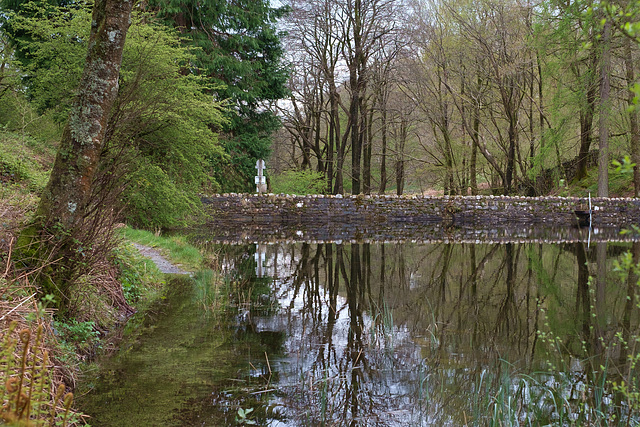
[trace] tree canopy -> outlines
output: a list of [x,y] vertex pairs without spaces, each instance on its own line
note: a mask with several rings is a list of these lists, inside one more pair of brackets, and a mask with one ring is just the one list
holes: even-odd
[[[535,4],[488,0],[440,0],[320,1],[292,0],[286,26],[290,31],[287,44],[294,68],[289,84],[292,96],[280,109],[285,123],[271,161],[277,165],[275,172],[310,168],[324,173],[329,192],[364,192],[395,190],[398,194],[434,190],[449,194],[568,194],[567,183],[583,186],[585,192],[604,194],[612,182],[617,194],[631,192],[621,184],[629,179],[628,168],[612,168],[612,159],[620,163],[628,155],[632,165],[640,163],[637,110],[639,41],[637,26],[640,16],[637,1],[621,2],[578,1],[569,3],[550,0]],[[640,191],[640,175],[636,166],[633,193]]]

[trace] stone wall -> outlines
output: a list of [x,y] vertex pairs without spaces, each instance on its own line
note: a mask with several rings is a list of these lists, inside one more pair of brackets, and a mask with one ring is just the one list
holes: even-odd
[[[439,197],[405,196],[300,196],[284,195],[225,194],[217,196],[202,198],[213,223],[234,225],[247,224],[343,224],[361,225],[370,224],[387,224],[397,226],[403,224],[441,224],[445,226],[477,227],[502,226],[511,224],[561,226],[576,226],[576,210],[589,210],[589,201],[585,198],[481,196],[447,196]],[[640,199],[622,198],[592,198],[592,227],[611,227],[622,228],[640,224]]]

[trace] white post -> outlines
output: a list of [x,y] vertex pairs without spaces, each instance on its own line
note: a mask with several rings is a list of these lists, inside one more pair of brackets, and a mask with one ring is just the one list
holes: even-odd
[[266,192],[267,190],[266,178],[263,174],[264,169],[266,169],[264,160],[261,159],[256,162],[257,175],[255,178],[256,192],[260,194]]
[[588,248],[590,247],[590,243],[592,224],[592,207],[591,198],[591,194],[589,191],[589,225],[588,244]]
[[256,277],[261,278],[264,276],[264,266],[266,254],[266,245],[256,244],[256,252],[254,256],[256,263],[256,267],[255,271],[256,273]]

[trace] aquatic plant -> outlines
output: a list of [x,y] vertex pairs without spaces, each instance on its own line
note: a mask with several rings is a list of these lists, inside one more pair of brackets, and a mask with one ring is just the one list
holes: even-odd
[[254,425],[257,423],[253,420],[248,418],[248,415],[255,409],[251,408],[243,409],[244,408],[239,408],[236,417],[236,423],[240,425]]

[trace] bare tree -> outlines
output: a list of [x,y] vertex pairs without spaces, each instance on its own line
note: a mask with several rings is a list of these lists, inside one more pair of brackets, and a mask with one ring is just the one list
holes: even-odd
[[[326,173],[329,192],[340,193],[344,192],[343,180],[346,155],[351,152],[352,193],[371,192],[371,172],[374,138],[377,134],[374,123],[378,121],[377,114],[380,103],[380,96],[372,86],[375,73],[385,69],[378,64],[385,55],[388,61],[392,60],[396,23],[395,14],[400,0],[351,0],[344,2],[329,0],[314,2],[306,0],[292,0],[289,4],[292,9],[289,25],[290,46],[297,51],[295,67],[302,69],[300,61],[311,64],[304,72],[312,76],[317,90],[308,90],[303,93],[301,83],[313,83],[300,78],[292,82],[292,110],[296,111],[296,104],[304,103],[307,107],[297,107],[296,122],[311,125],[314,130],[306,129],[307,137],[297,136],[303,144],[311,147],[318,169]],[[300,133],[299,127],[291,126],[289,130]],[[312,132],[314,141],[310,142],[308,132]],[[308,162],[303,158],[304,165],[308,167]]]
[[635,83],[635,71],[634,52],[631,39],[625,37],[624,44],[625,53],[624,56],[625,74],[626,82],[628,87],[627,92],[628,113],[630,126],[630,135],[629,140],[631,157],[631,161],[635,164],[633,177],[634,187],[634,197],[640,197],[640,129],[638,122],[638,115],[634,105],[635,92],[631,89]]
[[[293,0],[289,4],[292,10],[288,23],[288,45],[292,49],[293,68],[302,72],[293,74],[295,79],[291,81],[292,103],[304,104],[304,108],[298,106],[297,122],[306,121],[310,126],[311,115],[315,116],[315,128],[305,130],[314,134],[317,148],[315,161],[326,173],[328,192],[343,193],[343,170],[347,147],[347,135],[342,133],[340,114],[343,108],[340,91],[340,64],[345,38],[342,9],[334,0],[315,2],[303,0]],[[301,129],[295,126],[288,129],[293,134],[298,134]],[[291,106],[286,106],[283,110],[289,118],[287,111]],[[302,138],[299,134],[294,138]]]
[[[348,70],[348,78],[347,85],[350,93],[349,116],[349,124],[352,159],[352,192],[356,194],[361,192],[361,166],[363,150],[369,142],[365,142],[367,125],[367,109],[371,108],[371,104],[365,104],[369,84],[371,80],[371,70],[373,56],[383,38],[390,37],[395,33],[395,28],[398,0],[347,0],[343,7],[347,30],[344,48],[344,57]],[[365,149],[364,153],[370,156],[370,152]]]
[[602,51],[600,69],[600,106],[599,129],[599,147],[598,170],[598,188],[597,193],[599,197],[609,197],[609,180],[608,176],[609,158],[609,132],[610,98],[611,58],[611,50],[610,46],[611,38],[611,21],[606,19],[602,33]]
[[[609,40],[611,91],[607,108],[597,108],[602,101],[601,78],[602,53],[606,38],[599,36],[598,21],[584,12],[588,4],[551,1],[539,8],[528,2],[485,0],[321,0],[291,0],[295,18],[289,45],[301,52],[295,66],[304,72],[292,83],[291,120],[300,165],[325,172],[330,192],[342,193],[344,176],[350,175],[353,193],[369,193],[375,185],[380,193],[387,191],[391,157],[397,178],[408,179],[405,161],[422,165],[420,173],[433,185],[441,185],[446,194],[478,194],[478,181],[487,181],[493,192],[538,194],[550,190],[557,177],[582,179],[586,174],[596,129],[611,136],[612,156],[622,154],[616,138],[628,137],[634,163],[640,163],[637,114],[624,111],[633,100],[633,92],[621,92],[635,80],[637,66],[629,53],[624,55],[620,38]],[[401,114],[392,100],[402,98],[414,112]],[[634,181],[640,189],[640,172],[636,172]],[[573,170],[563,165],[570,160]],[[599,163],[604,168],[608,160]]]

